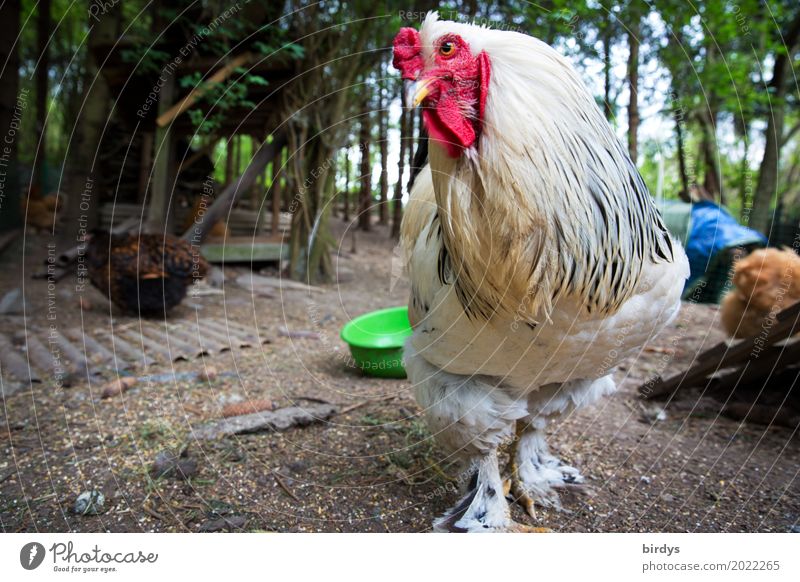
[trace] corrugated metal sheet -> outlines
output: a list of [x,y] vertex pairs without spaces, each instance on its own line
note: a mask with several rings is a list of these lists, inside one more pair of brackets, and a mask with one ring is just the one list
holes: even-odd
[[55,329],[31,329],[19,332],[12,338],[0,332],[0,372],[5,380],[27,383],[50,379],[69,384],[89,375],[100,375],[113,370],[136,370],[180,360],[191,360],[233,350],[245,349],[269,342],[254,327],[225,320],[206,319],[198,321],[160,322],[139,321],[107,330]]

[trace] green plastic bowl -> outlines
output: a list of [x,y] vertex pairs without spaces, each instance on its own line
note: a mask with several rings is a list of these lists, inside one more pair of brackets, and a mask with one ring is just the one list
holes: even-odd
[[374,311],[360,316],[347,323],[341,330],[341,338],[348,344],[355,363],[366,375],[389,378],[406,378],[406,373],[403,364],[403,346],[405,339],[413,333],[408,317],[407,307],[403,306]]

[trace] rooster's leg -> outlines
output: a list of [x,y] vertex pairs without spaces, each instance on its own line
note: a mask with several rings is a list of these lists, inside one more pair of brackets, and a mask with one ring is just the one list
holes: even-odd
[[517,455],[519,440],[524,432],[526,425],[523,421],[517,421],[516,424],[515,436],[508,449],[509,459],[508,470],[509,476],[504,483],[504,494],[523,507],[523,508],[530,517],[535,518],[535,501],[525,490],[519,478],[519,465]]
[[413,384],[416,399],[422,410],[430,432],[435,435],[439,444],[450,458],[460,458],[466,461],[469,468],[459,481],[468,483],[464,496],[446,515],[434,522],[434,530],[439,531],[468,532],[515,531],[542,531],[517,524],[511,519],[509,506],[504,494],[497,453],[498,447],[512,437],[514,422],[529,413],[525,404],[512,398],[486,378],[453,374],[444,371],[428,362],[417,353],[412,344],[408,342],[405,352],[406,369]]
[[503,494],[503,483],[500,475],[496,449],[479,459],[473,467],[474,471],[467,493],[458,503],[441,518],[434,522],[434,531],[443,532],[527,532],[534,533],[551,531],[546,528],[535,528],[516,523],[511,518],[508,504]]
[[517,437],[511,451],[510,472],[510,493],[515,500],[521,504],[532,517],[534,504],[563,510],[558,492],[585,493],[584,479],[579,470],[564,463],[558,458],[550,453],[546,442],[543,421],[529,424],[518,420]]

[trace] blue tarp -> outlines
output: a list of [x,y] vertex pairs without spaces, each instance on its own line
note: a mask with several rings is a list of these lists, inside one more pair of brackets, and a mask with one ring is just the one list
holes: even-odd
[[685,248],[690,264],[690,273],[689,284],[705,274],[708,266],[717,253],[727,248],[755,244],[766,244],[767,239],[759,232],[739,224],[737,220],[723,208],[710,201],[702,201],[693,204],[691,212],[691,224],[688,239]]

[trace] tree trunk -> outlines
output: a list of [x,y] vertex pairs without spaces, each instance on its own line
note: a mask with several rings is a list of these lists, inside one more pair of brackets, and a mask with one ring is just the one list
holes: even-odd
[[415,110],[411,110],[408,115],[407,136],[407,163],[409,170],[409,178],[406,190],[410,193],[411,186],[414,174],[414,155],[416,139],[416,131],[417,120],[421,125],[422,121],[421,115],[422,111],[419,112],[420,117],[418,118]]
[[704,166],[704,187],[709,196],[720,204],[724,205],[725,201],[722,190],[716,135],[716,111],[706,110],[700,114],[700,122],[702,133],[702,143]]
[[[602,41],[604,62],[603,66],[604,76],[604,101],[603,108],[604,114],[607,120],[611,121],[613,116],[613,110],[611,102],[611,37],[610,22],[607,22],[602,37]],[[610,13],[607,18],[610,20]]]
[[372,192],[371,193],[372,172],[370,161],[370,115],[364,114],[361,119],[359,140],[361,151],[360,170],[359,213],[359,229],[366,231],[371,231]]
[[[169,229],[168,210],[174,183],[175,159],[171,123],[162,127],[156,125],[155,136],[155,160],[152,175],[150,194],[148,199],[147,216],[145,227],[145,231],[149,233],[167,233]],[[168,75],[159,95],[158,114],[162,116],[172,105],[175,89],[175,80],[174,75]]]
[[338,189],[337,178],[336,174],[339,168],[338,164],[334,164],[334,165],[331,171],[334,175],[333,182],[334,191],[330,206],[331,206],[330,214],[332,218],[338,218],[339,214],[340,192]]
[[686,157],[683,133],[683,113],[677,97],[673,92],[672,101],[672,111],[676,135],[678,164],[682,190],[679,194],[680,198],[685,202],[691,202],[690,191],[690,182],[686,165]]
[[379,127],[380,161],[381,165],[380,178],[380,193],[379,220],[380,224],[384,225],[388,223],[388,189],[389,191],[388,179],[388,109],[382,94],[381,93],[379,116]]
[[628,36],[629,53],[628,70],[628,81],[630,96],[628,110],[628,146],[629,154],[634,164],[637,164],[638,154],[638,129],[640,121],[638,102],[639,74],[639,54],[640,42],[639,38],[640,30],[640,18],[638,14],[635,14]]
[[749,157],[749,128],[746,121],[743,128],[743,134],[741,137],[744,150],[740,170],[740,190],[739,194],[740,202],[740,220],[745,224],[749,225],[750,215],[749,217],[748,198],[751,181],[750,169],[748,155]]
[[345,153],[345,185],[344,194],[343,217],[343,221],[348,222],[350,213],[350,174],[351,170],[350,165],[349,148],[345,148]]
[[[331,201],[335,186],[329,161],[333,153],[320,137],[321,132],[316,128],[302,127],[293,129],[299,134],[290,134],[290,149],[293,153],[293,182],[300,185],[292,205],[289,210],[292,214],[292,227],[290,241],[289,273],[292,278],[306,281],[311,284],[330,280],[333,273],[329,250],[332,243],[327,226]],[[311,175],[315,178],[309,183],[307,178],[302,177]],[[308,135],[315,136],[307,140]]]
[[44,170],[46,163],[47,144],[46,131],[48,84],[48,75],[50,66],[48,46],[51,32],[50,10],[51,6],[51,0],[40,0],[38,6],[37,30],[38,60],[36,71],[36,130],[39,137],[35,157],[34,177],[33,182],[39,186],[41,194],[46,194],[46,190]]
[[97,22],[90,18],[85,70],[83,81],[83,102],[76,119],[70,120],[66,129],[67,134],[72,133],[66,153],[66,175],[64,191],[67,195],[64,225],[60,239],[65,248],[73,247],[82,241],[84,235],[96,225],[99,208],[98,199],[100,193],[95,190],[96,175],[103,170],[95,165],[109,111],[108,106],[112,101],[108,87],[100,70],[101,61],[100,56],[117,42],[117,21],[121,18],[122,10],[112,10]]
[[0,141],[13,140],[12,144],[3,143],[0,154],[0,193],[3,199],[2,211],[0,211],[0,231],[20,227],[19,177],[17,165],[18,156],[17,151],[19,137],[12,125],[18,126],[22,111],[22,106],[25,102],[24,94],[19,94],[19,71],[20,67],[18,35],[20,30],[20,22],[21,4],[20,0],[7,0],[3,7],[3,17],[0,21]]
[[406,149],[408,146],[409,138],[407,134],[408,130],[408,118],[413,114],[402,108],[400,119],[400,145],[398,174],[398,178],[395,184],[393,202],[393,212],[391,236],[396,239],[400,237],[400,229],[402,218],[402,203],[403,181],[405,169]]
[[772,78],[769,85],[773,92],[769,105],[769,111],[765,133],[765,145],[756,188],[753,200],[753,208],[750,218],[750,226],[768,235],[771,222],[771,205],[777,190],[781,147],[783,143],[785,116],[786,77],[791,55],[800,38],[800,11],[799,9],[783,37],[786,49],[778,54],[775,58]]

